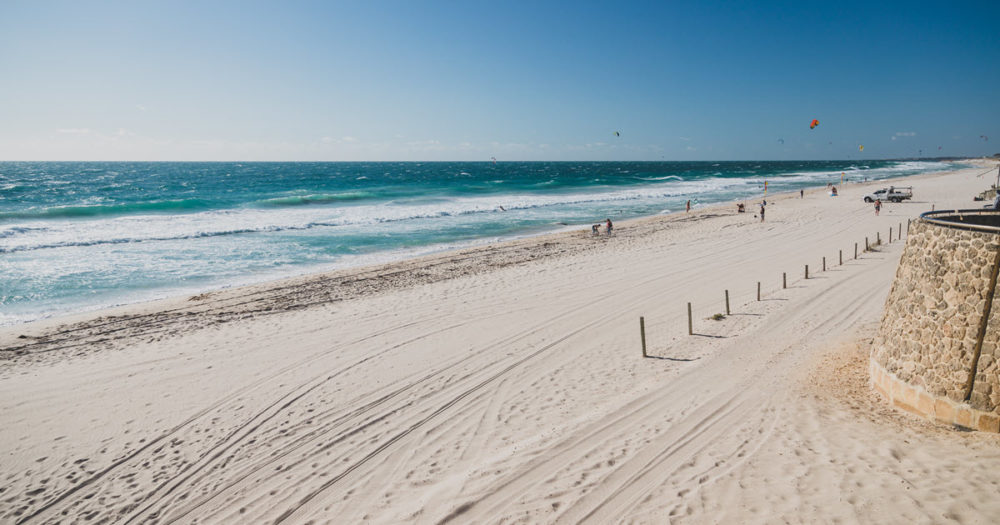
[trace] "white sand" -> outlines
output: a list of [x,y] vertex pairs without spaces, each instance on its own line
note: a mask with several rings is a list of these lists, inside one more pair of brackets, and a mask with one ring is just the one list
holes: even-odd
[[[909,178],[917,202],[885,205],[879,218],[860,195],[889,183],[847,185],[835,199],[818,189],[805,195],[770,197],[766,224],[727,206],[619,224],[616,238],[590,238],[589,229],[377,267],[118,309],[111,312],[7,328],[0,334],[0,523],[84,522],[161,523],[384,523],[609,522],[776,523],[996,523],[1000,512],[1000,436],[952,431],[887,408],[866,388],[867,344],[879,320],[903,244],[898,241],[853,260],[853,244],[880,235],[931,208],[979,207],[970,199],[993,180],[982,167],[949,174]],[[638,316],[645,316],[650,359],[640,357]],[[733,314],[719,322],[704,319],[724,309],[723,292],[730,289]],[[686,302],[694,303],[696,336],[687,336]],[[764,301],[755,301],[757,280],[763,284]],[[781,272],[788,272],[789,289],[781,290]]]

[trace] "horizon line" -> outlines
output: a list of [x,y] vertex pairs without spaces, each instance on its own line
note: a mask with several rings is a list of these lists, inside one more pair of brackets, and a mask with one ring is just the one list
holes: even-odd
[[82,160],[78,159],[62,160],[15,159],[0,159],[0,163],[5,162],[54,162],[99,163],[125,162],[140,163],[168,163],[172,162],[187,163],[451,163],[455,162],[476,163],[545,162],[665,162],[809,162],[862,161],[926,160],[932,161],[951,160],[974,160],[999,158],[1000,154],[995,155],[973,156],[908,157],[896,157],[853,159],[849,158],[809,159],[743,159],[731,160],[705,159],[671,160],[667,159],[653,160],[587,160],[582,159],[572,160],[523,160],[519,159],[493,160]]

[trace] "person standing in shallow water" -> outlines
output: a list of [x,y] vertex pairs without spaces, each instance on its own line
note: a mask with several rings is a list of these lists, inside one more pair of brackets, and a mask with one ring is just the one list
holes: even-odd
[[690,212],[691,206],[691,201],[689,200],[687,200],[686,205],[686,212]]

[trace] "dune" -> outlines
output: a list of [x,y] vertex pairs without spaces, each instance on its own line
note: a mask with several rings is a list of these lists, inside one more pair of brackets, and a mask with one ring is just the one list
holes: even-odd
[[[614,236],[591,236],[590,227],[378,266],[309,276],[0,329],[0,476],[0,521],[7,523],[105,522],[122,523],[774,523],[778,522],[869,523],[993,523],[1000,512],[1000,437],[942,427],[890,408],[867,387],[867,353],[902,250],[898,228],[928,209],[980,207],[970,198],[990,186],[993,161],[977,161],[973,169],[840,187],[839,197],[829,197],[825,188],[768,197],[766,223],[729,205],[617,223]],[[902,183],[914,186],[914,201],[885,204],[879,217],[861,197],[875,188]],[[648,358],[642,358],[639,317],[644,319]],[[688,334],[687,303],[692,304],[694,336]],[[879,236],[883,243],[866,253],[863,244]]]

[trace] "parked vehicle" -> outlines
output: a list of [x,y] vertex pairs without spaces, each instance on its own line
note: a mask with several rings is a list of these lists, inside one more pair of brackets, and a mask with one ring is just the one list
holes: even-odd
[[899,202],[913,198],[912,197],[912,187],[899,187],[891,186],[891,187],[878,190],[873,193],[869,194],[864,197],[864,201],[870,203],[876,200],[880,200],[884,202]]
[[1000,193],[998,193],[995,198],[993,202],[985,205],[984,204],[984,208],[989,209],[1000,211]]

